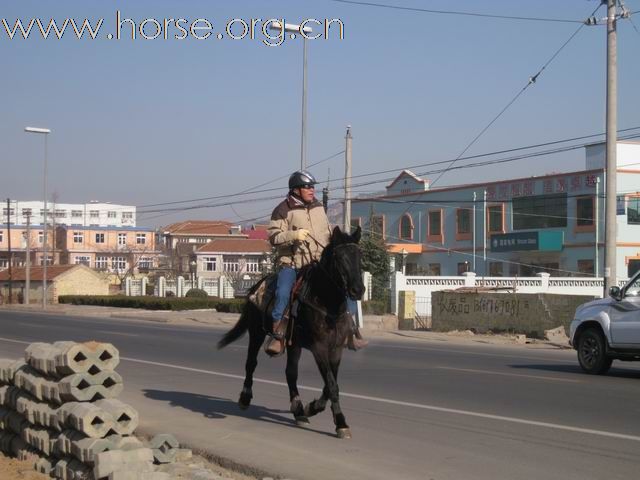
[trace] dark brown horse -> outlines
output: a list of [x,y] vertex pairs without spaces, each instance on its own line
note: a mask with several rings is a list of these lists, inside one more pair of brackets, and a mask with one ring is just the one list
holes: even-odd
[[[319,262],[310,265],[305,275],[302,298],[298,298],[299,305],[294,324],[291,344],[287,346],[287,362],[285,371],[290,395],[290,409],[299,425],[308,423],[308,418],[324,410],[329,400],[338,438],[351,438],[351,433],[339,403],[338,372],[344,345],[351,328],[347,307],[347,297],[353,300],[359,300],[364,292],[361,267],[361,255],[358,245],[361,233],[359,226],[352,235],[344,234],[337,226],[333,231],[330,242],[324,250]],[[238,403],[240,408],[247,409],[252,399],[253,374],[257,365],[257,356],[266,335],[263,314],[253,303],[247,301],[238,323],[218,342],[218,348],[222,348],[249,332],[249,341],[244,384]],[[324,388],[320,397],[303,406],[297,387],[298,365],[303,347],[312,353],[324,381]]]

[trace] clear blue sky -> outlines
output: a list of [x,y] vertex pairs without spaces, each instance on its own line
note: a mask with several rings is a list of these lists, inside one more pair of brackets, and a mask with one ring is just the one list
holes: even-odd
[[[107,201],[143,205],[233,193],[289,173],[299,165],[302,48],[299,39],[271,49],[257,40],[107,40],[106,34],[114,31],[116,9],[139,22],[147,18],[211,19],[216,34],[230,18],[284,18],[293,24],[307,18],[339,18],[345,23],[345,39],[309,41],[308,159],[310,164],[343,150],[346,124],[354,126],[354,175],[454,158],[513,97],[577,28],[576,24],[528,22],[428,14],[342,4],[326,0],[221,1],[61,1],[4,0],[0,14],[11,26],[17,18],[66,19],[105,19],[99,39],[78,41],[68,31],[63,40],[41,39],[36,29],[29,40],[9,39],[0,25],[2,113],[0,117],[0,196],[28,200],[42,197],[42,139],[22,133],[25,125],[51,127],[49,190],[57,192],[61,202]],[[474,154],[605,131],[605,27],[585,27],[520,98],[467,153]],[[485,1],[386,0],[393,5],[510,15],[576,19],[585,19],[599,2],[593,0]],[[619,128],[640,126],[638,82],[640,75],[640,35],[628,21],[619,22]],[[443,176],[439,186],[481,179],[495,179],[583,168],[583,150],[572,153],[489,168],[463,170]],[[271,210],[276,200],[213,208],[164,216],[140,215],[139,224],[153,226],[185,218],[229,219],[252,218]],[[312,169],[320,179],[343,177],[343,161],[342,156]],[[631,11],[640,10],[640,0],[625,0]],[[381,190],[383,183],[360,190]],[[633,18],[640,30],[640,13]],[[286,179],[267,187],[284,186]]]

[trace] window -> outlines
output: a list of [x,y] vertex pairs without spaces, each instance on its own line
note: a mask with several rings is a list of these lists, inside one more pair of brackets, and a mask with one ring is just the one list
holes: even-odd
[[578,197],[576,200],[576,224],[577,230],[592,230],[595,224],[594,221],[594,197]]
[[629,224],[640,225],[640,197],[629,197],[627,207],[627,223]]
[[90,267],[90,257],[88,256],[76,256],[74,262],[77,265],[84,265],[88,267]]
[[400,223],[400,238],[402,239],[413,240],[413,224],[411,216],[408,213],[402,216]]
[[6,259],[0,258],[0,270],[8,268],[8,259]]
[[246,272],[251,273],[259,273],[260,271],[260,260],[257,258],[250,258],[246,260],[245,268]]
[[95,262],[95,268],[100,270],[104,270],[107,269],[108,265],[108,257],[104,256],[97,256]]
[[[16,213],[15,212],[14,208],[10,208],[9,213],[10,216],[12,216]],[[3,209],[3,217],[6,217],[7,215],[7,211],[8,211],[6,207],[4,208]]]
[[370,229],[372,234],[377,235],[383,238],[385,237],[385,222],[384,215],[375,215],[377,216],[372,216],[371,221],[371,225]]
[[133,212],[123,212],[122,215],[122,219],[125,220],[132,220],[133,218]]
[[470,263],[467,261],[463,262],[461,262],[457,264],[457,275],[461,275],[466,272],[470,271]]
[[76,243],[83,243],[83,232],[79,232],[75,231],[73,233],[73,242]]
[[223,258],[223,270],[226,272],[238,272],[239,270],[239,258],[235,256],[227,256]]
[[204,271],[208,271],[211,272],[216,271],[216,257],[205,257],[203,258],[204,264]]
[[122,246],[126,245],[127,241],[127,237],[126,233],[118,233],[117,240],[118,245]]
[[[53,265],[53,257],[48,255],[47,256],[47,261],[46,263],[49,267],[49,265]],[[44,257],[41,257],[40,260],[40,264],[41,266],[44,265]]]
[[500,205],[493,205],[488,207],[488,229],[489,233],[504,233],[504,205],[502,204]]
[[108,211],[108,215],[107,213],[108,218],[116,218],[117,216],[117,212],[113,211]]
[[137,233],[139,234],[136,234],[136,244],[141,245],[146,244],[146,234],[141,233]]
[[47,215],[51,214],[50,213],[49,209],[40,209],[40,216],[44,216],[46,212]]
[[472,236],[471,223],[472,211],[469,209],[456,209],[456,240],[470,240]]
[[588,274],[592,275],[595,273],[594,264],[594,260],[590,259],[584,259],[582,260],[578,260],[577,264],[578,270],[581,274]]
[[567,193],[559,194],[514,198],[512,201],[514,230],[536,229],[566,227],[567,225]]
[[441,274],[441,265],[438,263],[430,263],[428,266],[428,275],[436,276],[440,276]]
[[83,213],[82,210],[72,210],[71,213],[72,217],[75,218],[81,218],[83,217]]
[[503,263],[501,262],[490,262],[489,267],[489,275],[493,277],[502,277],[503,275]]
[[23,208],[22,211],[22,215],[23,217],[27,217],[32,216],[32,209],[30,208]]
[[66,210],[62,210],[56,209],[54,212],[56,218],[66,218],[67,214]]
[[443,242],[442,227],[442,210],[433,210],[428,212],[428,241],[434,241],[442,243]]
[[112,263],[111,261],[112,268],[114,271],[121,272],[125,271],[127,268],[127,263],[125,257],[112,257]]
[[2,231],[0,231],[0,243],[4,241],[3,240],[4,232]]
[[105,234],[103,233],[96,233],[95,236],[95,243],[105,243]]
[[40,243],[40,244],[44,243],[44,233],[43,231],[39,231],[38,234],[38,243]]
[[97,210],[90,210],[90,218],[95,219],[95,218],[99,218],[100,214],[99,216],[100,212]]
[[142,269],[146,269],[147,270],[151,268],[153,268],[153,258],[149,257],[140,257],[138,264],[138,268],[142,270]]

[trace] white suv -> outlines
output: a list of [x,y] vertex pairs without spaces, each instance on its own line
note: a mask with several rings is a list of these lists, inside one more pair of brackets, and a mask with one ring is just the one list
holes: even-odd
[[582,304],[576,311],[574,318],[570,326],[570,343],[577,351],[578,361],[585,372],[592,374],[602,374],[607,372],[613,360],[633,361],[640,360],[640,271],[621,289],[617,286],[611,287],[608,298],[601,299]]

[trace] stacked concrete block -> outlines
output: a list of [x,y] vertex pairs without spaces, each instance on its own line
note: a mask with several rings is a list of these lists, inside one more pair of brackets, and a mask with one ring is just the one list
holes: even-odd
[[57,342],[52,344],[34,343],[25,349],[25,361],[0,359],[0,451],[33,462],[35,470],[63,480],[97,479],[124,480],[165,480],[171,478],[169,474],[157,471],[154,464],[166,464],[191,452],[179,449],[178,441],[171,435],[158,435],[146,444],[132,435],[140,422],[137,410],[115,398],[122,392],[123,378],[114,370],[119,362],[119,353],[113,345],[99,342]]

